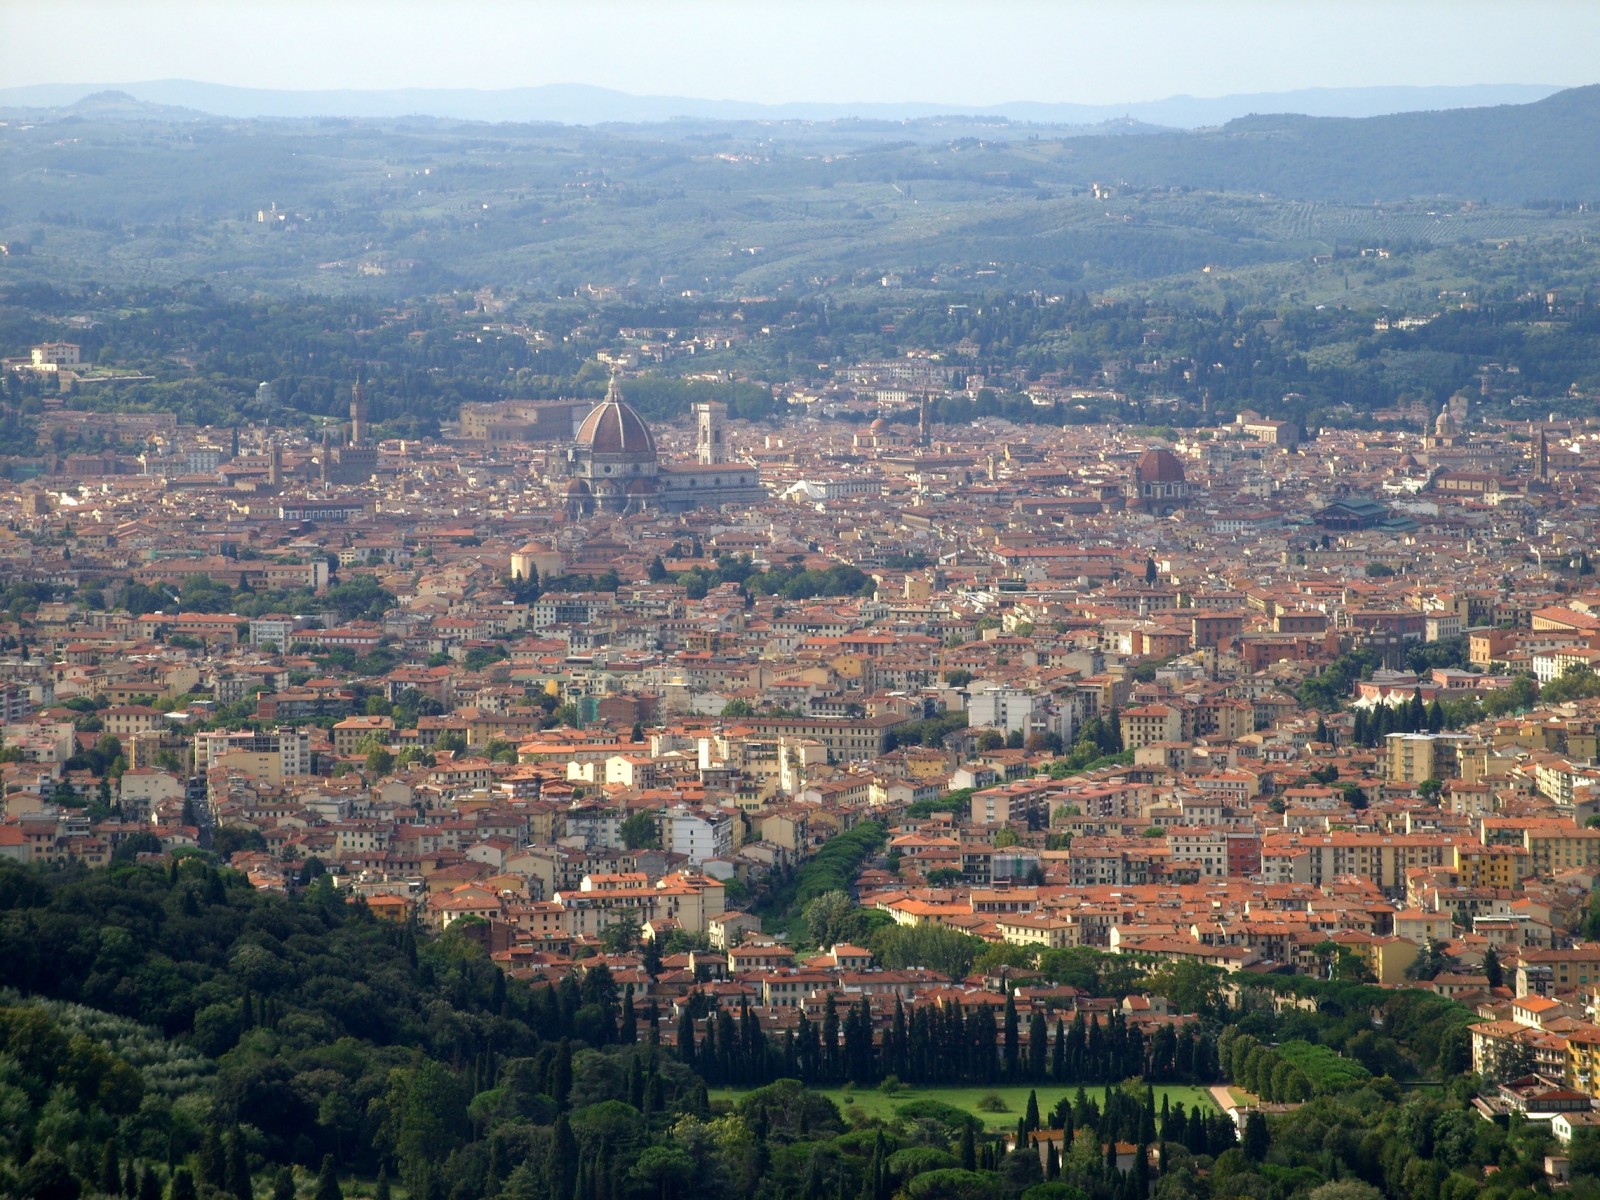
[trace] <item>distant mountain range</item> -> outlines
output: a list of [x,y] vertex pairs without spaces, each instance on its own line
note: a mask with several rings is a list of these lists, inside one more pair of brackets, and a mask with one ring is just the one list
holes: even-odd
[[331,90],[304,91],[246,88],[184,80],[163,80],[133,83],[55,84],[0,88],[0,108],[66,108],[95,93],[117,92],[148,105],[225,117],[321,117],[384,118],[422,116],[496,122],[555,122],[565,124],[645,123],[676,119],[837,121],[853,118],[878,121],[912,120],[944,115],[963,115],[1051,125],[1094,126],[1115,122],[1189,129],[1217,126],[1248,115],[1264,113],[1346,118],[1530,103],[1560,90],[1554,85],[1317,88],[1205,98],[1177,96],[1151,101],[1103,104],[1016,102],[977,107],[933,102],[763,104],[731,100],[636,95],[577,83],[494,90],[457,89]]

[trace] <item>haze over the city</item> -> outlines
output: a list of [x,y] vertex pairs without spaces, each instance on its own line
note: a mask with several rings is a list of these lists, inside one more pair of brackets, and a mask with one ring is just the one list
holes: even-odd
[[[623,91],[768,103],[927,101],[961,108],[1020,101],[1108,104],[1183,95],[1208,96],[1321,88],[1510,84],[1577,85],[1592,76],[1593,47],[1600,42],[1600,7],[1561,0],[1533,0],[1517,5],[1434,0],[1400,6],[1366,0],[1286,4],[1230,0],[1225,3],[953,3],[735,3],[730,0],[683,0],[663,5],[614,0],[585,4],[487,2],[469,8],[410,0],[316,5],[297,0],[267,8],[231,2],[196,5],[164,0],[11,0],[0,15],[0,83],[7,85],[185,79],[244,87],[281,89],[508,88],[579,82]],[[39,53],[40,45],[58,44],[69,29],[71,53]]]

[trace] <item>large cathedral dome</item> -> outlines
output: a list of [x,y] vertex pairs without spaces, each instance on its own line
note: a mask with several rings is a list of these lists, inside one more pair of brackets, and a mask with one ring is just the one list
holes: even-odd
[[653,436],[639,414],[621,399],[615,377],[613,377],[605,400],[591,410],[580,425],[575,440],[577,445],[595,456],[617,456],[623,458],[655,461],[657,451]]
[[592,511],[619,512],[648,505],[656,495],[659,466],[656,444],[650,430],[638,413],[623,401],[614,375],[605,400],[591,410],[580,425],[568,454],[569,476],[585,486],[582,494],[569,489],[566,499],[568,509],[576,514]]

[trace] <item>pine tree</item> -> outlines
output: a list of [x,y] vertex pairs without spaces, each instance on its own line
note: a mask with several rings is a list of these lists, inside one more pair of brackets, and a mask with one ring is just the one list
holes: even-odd
[[1504,971],[1497,952],[1491,944],[1486,950],[1483,959],[1483,972],[1491,989],[1501,987],[1504,982]]
[[374,1200],[391,1200],[391,1186],[386,1167],[380,1165],[375,1187]]

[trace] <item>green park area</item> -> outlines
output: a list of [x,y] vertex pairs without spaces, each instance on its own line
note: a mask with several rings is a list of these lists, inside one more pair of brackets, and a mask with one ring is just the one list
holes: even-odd
[[[902,1088],[890,1094],[876,1088],[832,1088],[815,1090],[835,1103],[848,1120],[853,1108],[869,1119],[895,1120],[903,1106],[930,1099],[946,1103],[981,1119],[990,1131],[1011,1130],[1026,1111],[1029,1092],[1036,1089],[1040,1113],[1047,1116],[1063,1096],[1073,1097],[1077,1087],[1046,1084],[1035,1088],[1028,1086],[998,1086]],[[1198,1106],[1210,1113],[1218,1109],[1207,1088],[1178,1085],[1154,1085],[1155,1101],[1158,1111],[1165,1096],[1170,1107],[1182,1103],[1187,1111]],[[732,1104],[748,1089],[713,1089],[710,1098]],[[1104,1093],[1104,1085],[1087,1085],[1085,1091],[1096,1100]]]

